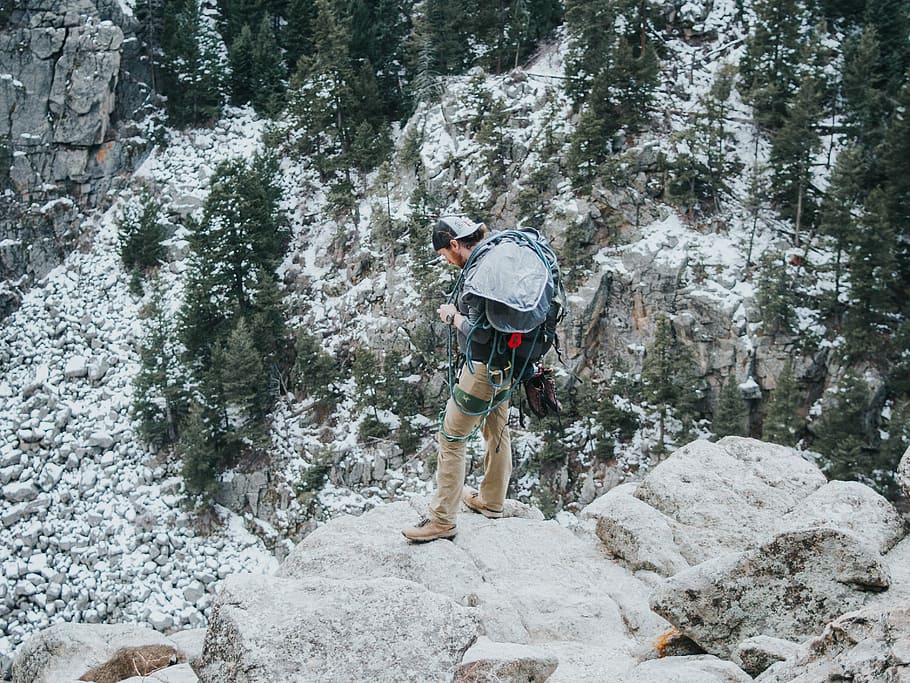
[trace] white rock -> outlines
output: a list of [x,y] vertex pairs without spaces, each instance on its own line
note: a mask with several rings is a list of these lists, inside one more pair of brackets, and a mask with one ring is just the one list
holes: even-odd
[[57,485],[61,478],[64,470],[63,466],[52,463],[46,463],[38,479],[38,484],[43,491],[50,491]]
[[858,482],[831,481],[808,496],[779,521],[776,531],[781,532],[809,528],[816,526],[826,526],[852,533],[880,553],[885,553],[904,537],[904,523],[899,513],[889,501],[867,486]]
[[64,377],[68,379],[73,379],[85,377],[88,371],[88,357],[80,355],[71,357],[68,359],[64,368]]
[[801,500],[826,483],[826,479],[817,466],[806,461],[793,449],[738,437],[726,437],[715,443],[701,440],[693,442],[674,452],[647,475],[633,494],[676,522],[673,531],[678,551],[692,566],[714,557],[752,547],[768,540],[779,518],[796,507]]
[[447,678],[478,633],[472,611],[415,583],[391,578],[367,580],[295,579],[233,575],[226,580],[213,611],[203,653],[195,669],[204,683],[223,683],[232,671],[256,671],[257,680],[270,681],[304,680],[315,671],[322,680],[352,681],[397,680],[433,681]]
[[92,433],[91,434],[88,439],[88,445],[105,449],[111,448],[115,442],[114,437],[109,432],[100,430]]
[[752,683],[752,677],[730,662],[708,655],[694,655],[692,656],[676,657],[648,660],[639,665],[628,675],[621,678],[618,683]]
[[2,494],[5,499],[13,503],[19,503],[34,500],[38,495],[38,489],[31,481],[24,482],[15,482],[2,487]]
[[900,461],[897,472],[897,476],[898,482],[906,496],[910,499],[910,447],[909,445]]

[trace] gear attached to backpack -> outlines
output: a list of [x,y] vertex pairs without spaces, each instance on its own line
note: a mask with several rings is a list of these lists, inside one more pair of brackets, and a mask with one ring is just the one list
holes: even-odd
[[[537,367],[538,362],[551,347],[560,353],[556,328],[564,314],[566,300],[556,254],[537,230],[521,229],[496,233],[479,244],[471,253],[449,298],[449,303],[457,303],[462,295],[471,295],[483,300],[483,317],[475,323],[466,340],[466,367],[473,373],[473,360],[503,371],[502,380],[493,387],[504,391],[495,391],[489,405],[469,414],[485,416],[505,400],[524,382],[530,399],[532,391],[539,398],[530,408],[538,416],[559,411],[552,371]],[[488,341],[480,343],[473,339],[475,332],[481,329],[489,331]],[[454,387],[454,363],[450,354],[450,386]]]

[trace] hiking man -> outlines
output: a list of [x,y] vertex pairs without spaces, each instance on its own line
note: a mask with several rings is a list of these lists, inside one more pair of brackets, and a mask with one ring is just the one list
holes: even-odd
[[[448,401],[438,438],[437,489],[430,505],[428,516],[416,526],[401,531],[411,542],[425,542],[441,539],[452,539],[456,534],[456,517],[462,501],[468,508],[489,518],[500,518],[512,468],[511,444],[508,423],[508,398],[510,373],[505,368],[489,367],[479,359],[490,359],[491,331],[478,323],[485,316],[483,298],[462,291],[453,303],[440,304],[437,312],[442,321],[453,327],[460,351],[469,358],[461,369],[457,385]],[[442,216],[435,225],[432,238],[434,250],[450,264],[458,268],[464,268],[474,250],[487,236],[487,227],[460,216]],[[478,492],[463,487],[466,471],[465,454],[465,441],[483,419],[482,434],[486,445],[483,479]]]

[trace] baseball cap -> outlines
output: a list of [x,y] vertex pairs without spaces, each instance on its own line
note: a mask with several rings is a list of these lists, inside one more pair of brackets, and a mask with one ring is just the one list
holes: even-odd
[[464,238],[476,232],[482,225],[478,223],[475,223],[466,217],[459,215],[442,215],[437,221],[433,231],[433,242],[434,250],[438,250],[449,245],[450,240]]

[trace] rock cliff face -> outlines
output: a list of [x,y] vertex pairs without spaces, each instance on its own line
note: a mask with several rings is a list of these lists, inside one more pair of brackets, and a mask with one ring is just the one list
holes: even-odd
[[[119,4],[101,0],[29,0],[12,11],[8,24],[0,33],[0,191],[0,281],[39,277],[59,262],[76,243],[80,234],[80,209],[103,204],[107,192],[116,185],[118,174],[133,164],[140,141],[130,140],[141,103],[149,98],[147,67],[140,53],[136,19],[124,13]],[[0,317],[15,303],[9,292],[0,303]]]

